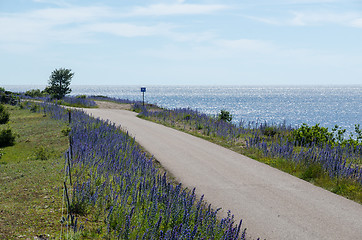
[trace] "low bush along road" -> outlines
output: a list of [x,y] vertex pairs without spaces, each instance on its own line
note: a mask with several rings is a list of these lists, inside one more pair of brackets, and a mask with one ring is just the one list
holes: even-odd
[[186,186],[191,188],[196,187],[197,193],[205,195],[205,199],[216,207],[223,207],[223,215],[230,209],[237,219],[243,218],[243,227],[247,227],[247,234],[252,239],[258,237],[272,239],[362,239],[362,205],[346,199],[285,173],[224,148],[201,139],[136,117],[136,113],[123,110],[101,109],[84,109],[88,114],[112,121],[126,130],[170,172],[175,178]]

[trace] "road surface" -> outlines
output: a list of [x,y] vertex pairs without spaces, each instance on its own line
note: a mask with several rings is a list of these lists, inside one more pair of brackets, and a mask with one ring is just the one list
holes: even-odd
[[362,240],[362,205],[354,202],[315,186],[309,183],[232,151],[196,137],[155,123],[137,118],[136,113],[124,110],[98,108],[100,109],[83,109],[89,114],[102,119],[108,119],[127,131],[149,152],[182,184],[190,188],[196,187],[198,195],[204,194],[207,202],[212,204],[214,208],[222,207],[224,215],[229,209],[235,216],[236,220],[243,219],[243,227],[247,229],[247,235],[249,239],[293,239],[323,240],[342,239],[357,239]]

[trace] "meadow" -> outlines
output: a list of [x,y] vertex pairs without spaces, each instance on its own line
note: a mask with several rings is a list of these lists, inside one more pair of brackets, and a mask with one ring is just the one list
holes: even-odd
[[16,136],[14,145],[0,148],[0,239],[24,239],[45,236],[43,237],[54,236],[59,230],[59,220],[61,216],[62,181],[63,177],[62,170],[64,165],[63,155],[68,147],[68,138],[61,133],[61,129],[66,128],[66,123],[45,117],[43,113],[32,112],[27,109],[23,109],[18,106],[4,105],[6,110],[10,113],[10,120],[7,126],[0,126],[0,130],[10,128]]

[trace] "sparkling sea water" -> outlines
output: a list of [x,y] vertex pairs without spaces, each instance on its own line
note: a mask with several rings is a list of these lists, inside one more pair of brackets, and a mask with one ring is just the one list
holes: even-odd
[[[72,90],[71,95],[101,95],[119,98],[142,101],[141,87],[146,87],[145,101],[149,103],[154,103],[160,106],[171,109],[189,107],[198,111],[212,115],[217,115],[223,109],[228,111],[232,114],[234,123],[238,123],[242,119],[247,122],[265,121],[278,124],[284,122],[293,126],[297,126],[303,123],[310,125],[314,125],[318,123],[330,129],[337,125],[343,128],[347,129],[347,133],[354,131],[354,124],[362,124],[362,86],[356,86],[245,86],[71,86]],[[44,89],[45,86],[5,86],[5,89],[12,91],[24,91],[35,88]]]

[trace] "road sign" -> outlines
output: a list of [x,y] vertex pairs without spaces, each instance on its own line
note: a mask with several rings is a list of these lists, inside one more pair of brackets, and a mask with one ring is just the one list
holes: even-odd
[[141,91],[143,95],[143,107],[144,105],[144,95],[146,91],[146,87],[141,87]]

